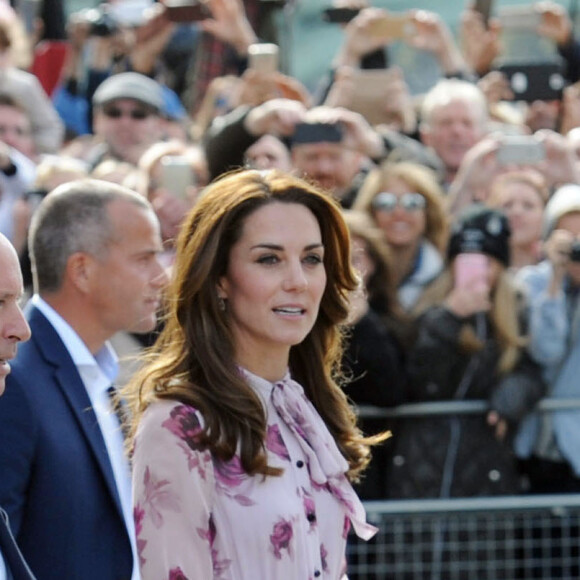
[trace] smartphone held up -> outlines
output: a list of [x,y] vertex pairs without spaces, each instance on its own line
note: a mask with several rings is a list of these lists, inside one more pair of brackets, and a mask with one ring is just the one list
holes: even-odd
[[165,6],[168,19],[172,22],[179,23],[188,23],[203,20],[211,16],[210,12],[203,1],[195,0],[161,0]]
[[467,252],[456,255],[454,263],[454,270],[455,288],[475,290],[479,288],[483,288],[487,286],[489,263],[489,259],[485,254],[473,252]]
[[165,155],[161,161],[161,186],[170,193],[176,197],[182,199],[186,199],[188,195],[188,190],[195,185],[195,176],[190,159],[185,156],[173,155]]
[[250,45],[248,48],[248,68],[263,73],[272,74],[279,70],[279,49],[277,45],[272,43],[256,43]]
[[532,135],[518,135],[510,136],[506,135],[501,138],[500,145],[496,155],[499,165],[532,165],[540,162],[544,160],[546,156],[545,145]]

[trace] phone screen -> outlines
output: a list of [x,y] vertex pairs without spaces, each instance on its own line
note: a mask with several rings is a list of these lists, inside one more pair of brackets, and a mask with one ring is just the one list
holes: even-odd
[[501,165],[516,164],[524,164],[528,165],[537,163],[545,159],[545,147],[543,143],[537,140],[532,136],[504,136],[501,141],[500,146],[496,154],[497,160]]
[[485,254],[479,253],[461,253],[456,256],[454,263],[454,269],[455,287],[460,288],[473,288],[480,284],[485,286],[487,283],[489,260]]

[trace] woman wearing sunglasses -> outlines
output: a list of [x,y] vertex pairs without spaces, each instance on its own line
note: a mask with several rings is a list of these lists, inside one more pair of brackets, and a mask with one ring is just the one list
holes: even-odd
[[387,162],[370,172],[358,193],[352,208],[367,212],[381,229],[393,255],[394,277],[398,290],[398,298],[405,311],[411,311],[427,285],[439,275],[443,266],[442,253],[445,247],[447,238],[447,220],[443,203],[443,194],[433,172],[424,166],[410,162],[402,162],[394,163]]

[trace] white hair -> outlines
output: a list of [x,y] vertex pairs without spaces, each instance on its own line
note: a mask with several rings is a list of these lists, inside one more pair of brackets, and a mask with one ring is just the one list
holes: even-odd
[[484,93],[475,84],[461,79],[452,78],[450,79],[441,79],[428,91],[423,99],[420,112],[422,128],[429,128],[431,124],[434,111],[455,101],[462,101],[473,106],[481,123],[482,127],[488,122],[488,108],[486,99]]

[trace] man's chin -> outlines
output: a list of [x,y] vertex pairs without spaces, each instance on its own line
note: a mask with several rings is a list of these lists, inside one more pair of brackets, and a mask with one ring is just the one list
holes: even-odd
[[146,334],[151,332],[156,329],[157,324],[157,320],[156,315],[152,317],[148,318],[142,320],[137,324],[130,329],[129,331],[134,334]]

